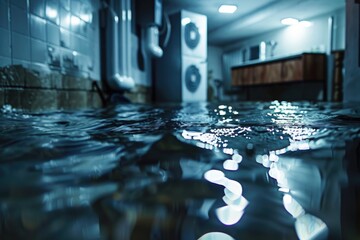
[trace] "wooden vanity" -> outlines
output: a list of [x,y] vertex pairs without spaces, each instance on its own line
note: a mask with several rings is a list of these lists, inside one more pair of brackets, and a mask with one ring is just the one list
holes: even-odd
[[[280,93],[291,89],[291,87],[302,91],[306,91],[306,85],[312,86],[315,84],[320,91],[324,89],[326,81],[326,55],[318,53],[305,53],[301,54],[279,58],[275,58],[265,61],[255,61],[239,66],[233,67],[231,71],[232,79],[232,86],[236,88],[240,87],[242,91],[249,91],[248,95],[256,96],[250,93],[256,93],[256,89],[261,89],[261,91],[269,96],[266,100],[276,99],[281,101],[283,94]],[[302,96],[293,98],[297,100],[313,100]],[[248,96],[246,100],[262,100],[264,99],[250,98]]]

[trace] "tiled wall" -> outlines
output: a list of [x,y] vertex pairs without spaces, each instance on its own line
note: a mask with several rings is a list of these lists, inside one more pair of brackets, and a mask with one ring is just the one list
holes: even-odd
[[80,74],[83,76],[88,76],[94,79],[99,79],[99,40],[98,33],[99,29],[97,20],[99,3],[95,0],[0,0],[0,66],[15,65],[20,64],[26,67],[37,69],[44,69],[49,68],[61,71],[65,73]]
[[[49,75],[53,73],[59,73],[63,76],[70,76],[88,81],[100,79],[100,61],[98,11],[99,7],[99,0],[0,0],[0,67],[10,67],[14,65],[20,65],[24,68],[32,71],[40,76]],[[31,79],[26,79],[26,84],[22,86],[18,85],[16,87],[26,89],[35,85],[31,83]],[[14,87],[0,81],[0,91],[7,92],[3,87],[9,88]],[[36,87],[39,89],[57,89],[50,86],[39,85],[37,80]],[[77,90],[84,90],[87,88],[84,87]],[[85,81],[84,85],[89,84]],[[61,86],[66,84],[59,83]],[[63,81],[61,77],[59,81]]]

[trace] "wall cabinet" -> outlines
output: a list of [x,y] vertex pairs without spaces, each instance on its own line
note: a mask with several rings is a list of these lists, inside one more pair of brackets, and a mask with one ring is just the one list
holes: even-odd
[[326,77],[326,54],[306,53],[302,54],[284,58],[280,58],[267,61],[257,62],[235,67],[232,68],[232,86],[250,86],[268,84],[309,81],[325,81]]

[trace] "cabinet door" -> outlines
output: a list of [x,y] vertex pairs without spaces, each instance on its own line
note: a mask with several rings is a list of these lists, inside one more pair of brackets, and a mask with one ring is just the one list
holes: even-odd
[[283,62],[282,65],[282,81],[286,82],[295,81],[299,81],[303,80],[303,64],[302,59],[295,59],[293,60],[288,60]]
[[240,72],[239,70],[241,69],[232,69],[231,73],[232,83],[233,86],[237,86],[240,85]]
[[266,83],[276,83],[281,82],[282,79],[281,76],[282,63],[280,62],[276,62],[278,63],[270,63],[265,65],[265,69]]
[[253,79],[252,84],[256,85],[257,84],[261,84],[268,83],[267,81],[266,66],[267,65],[258,65],[253,68]]
[[303,78],[306,82],[307,80],[314,81],[324,81],[326,78],[326,55],[322,54],[304,54],[303,58],[304,62],[304,76]]
[[244,67],[246,68],[241,68],[240,77],[240,81],[241,85],[252,85],[253,83],[253,67]]

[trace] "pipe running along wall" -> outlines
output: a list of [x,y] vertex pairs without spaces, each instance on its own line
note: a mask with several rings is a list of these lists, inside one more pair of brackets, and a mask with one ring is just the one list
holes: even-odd
[[110,88],[115,91],[126,91],[131,90],[135,85],[133,77],[132,79],[131,62],[131,23],[132,19],[131,8],[131,0],[122,0],[120,1],[114,1],[109,5],[107,6],[106,27],[106,58],[107,62],[106,69],[106,80]]

